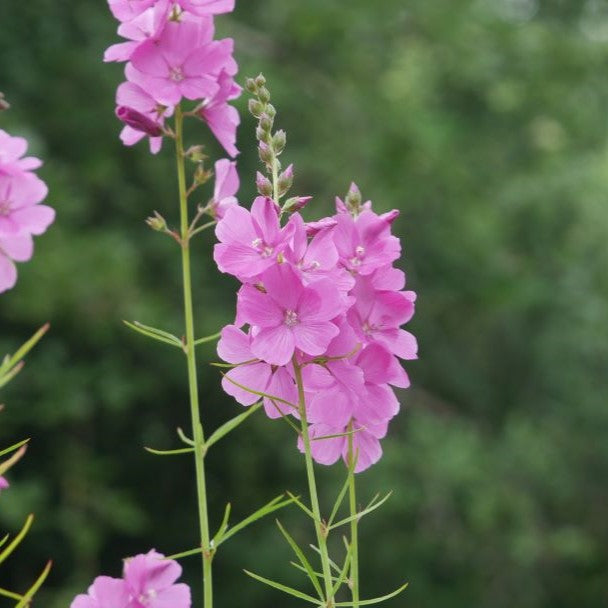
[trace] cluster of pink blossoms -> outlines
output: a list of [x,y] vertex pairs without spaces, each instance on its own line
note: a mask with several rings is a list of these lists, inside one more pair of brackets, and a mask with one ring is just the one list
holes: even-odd
[[47,197],[48,190],[46,185],[33,171],[41,166],[41,161],[33,157],[23,157],[27,150],[28,143],[24,138],[12,136],[0,129],[0,293],[12,288],[17,280],[16,262],[28,261],[33,256],[33,235],[41,235],[54,220],[55,212],[51,207],[39,204]]
[[127,81],[119,85],[116,96],[116,115],[125,125],[120,136],[125,145],[133,145],[146,136],[150,137],[150,149],[154,154],[161,149],[163,135],[167,132],[164,121],[173,114],[175,108],[183,99],[196,102],[193,113],[205,122],[230,156],[236,156],[236,129],[240,121],[238,112],[227,102],[239,96],[241,89],[232,79],[238,70],[233,55],[233,39],[214,40],[214,15],[234,10],[234,0],[108,0],[113,15],[121,22],[117,33],[127,41],[108,47],[104,57],[105,61],[126,61],[125,74]]
[[281,399],[264,398],[264,409],[271,419],[284,415],[298,416],[298,397],[293,364],[294,356],[302,372],[313,457],[321,464],[333,464],[341,457],[348,460],[349,432],[357,458],[356,471],[362,471],[378,461],[382,454],[380,441],[386,434],[389,421],[397,414],[400,405],[391,387],[409,387],[409,378],[397,359],[416,359],[418,346],[414,337],[400,327],[413,317],[416,295],[405,289],[405,274],[392,266],[401,253],[400,240],[391,234],[391,224],[398,214],[397,210],[380,216],[373,211],[369,201],[361,205],[359,190],[353,185],[345,202],[336,198],[336,215],[307,224],[297,212],[281,227],[279,207],[269,197],[257,197],[250,211],[237,205],[230,206],[217,226],[214,258],[220,270],[238,278],[243,284],[238,293],[236,321],[223,329],[217,352],[223,360],[234,365],[222,382],[224,390],[246,407],[260,399],[246,388]]
[[191,595],[189,587],[184,583],[174,584],[181,575],[182,569],[176,561],[164,559],[163,555],[152,550],[146,554],[141,554],[125,560],[124,565],[123,578],[117,579],[105,576],[97,577],[88,590],[88,594],[78,595],[71,604],[71,608],[191,608]]

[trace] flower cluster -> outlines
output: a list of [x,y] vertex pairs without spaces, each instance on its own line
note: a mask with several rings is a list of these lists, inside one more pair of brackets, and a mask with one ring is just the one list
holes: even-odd
[[405,290],[405,274],[392,265],[401,253],[400,240],[391,234],[391,225],[398,212],[376,215],[369,201],[364,204],[354,183],[345,200],[336,199],[336,215],[307,224],[296,211],[282,227],[280,207],[267,195],[256,198],[250,211],[238,205],[230,206],[217,226],[214,258],[220,270],[238,277],[242,284],[238,293],[236,322],[224,328],[218,347],[220,357],[233,366],[223,379],[223,389],[244,406],[252,405],[263,392],[265,412],[272,418],[289,415],[299,417],[294,363],[301,369],[313,456],[319,463],[332,464],[342,456],[348,462],[350,436],[357,459],[355,471],[362,471],[381,459],[380,439],[385,436],[389,422],[400,408],[391,386],[408,387],[410,380],[397,359],[416,359],[418,346],[414,337],[400,327],[412,318],[416,294]]
[[103,576],[97,577],[88,590],[88,594],[78,595],[71,604],[72,608],[191,608],[191,595],[189,587],[184,583],[174,584],[181,575],[181,566],[175,561],[165,559],[163,555],[152,550],[145,554],[141,554],[125,560],[124,565],[123,577],[119,579]]
[[191,113],[206,122],[217,139],[231,156],[236,156],[236,129],[240,121],[238,111],[227,103],[239,96],[241,90],[233,78],[237,71],[237,65],[233,57],[233,39],[214,40],[214,15],[234,10],[234,0],[109,0],[109,6],[114,16],[121,22],[117,33],[127,41],[110,46],[104,54],[105,61],[127,62],[125,69],[126,82],[119,85],[116,96],[116,115],[125,125],[121,133],[121,139],[125,145],[133,145],[146,136],[150,137],[150,149],[154,154],[161,149],[163,135],[171,132],[163,124],[183,98],[196,103]]
[[12,288],[17,280],[16,262],[28,261],[33,256],[33,235],[43,234],[54,219],[55,213],[52,208],[40,204],[48,194],[47,186],[33,171],[41,166],[41,161],[33,157],[24,157],[28,146],[27,142],[24,138],[12,136],[0,129],[0,293]]

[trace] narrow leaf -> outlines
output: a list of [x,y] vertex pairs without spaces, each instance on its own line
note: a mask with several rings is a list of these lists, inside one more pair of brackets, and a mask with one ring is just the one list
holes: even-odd
[[36,581],[32,586],[26,593],[22,598],[15,608],[25,608],[29,606],[31,600],[47,578],[52,566],[52,561],[48,561],[44,569]]
[[0,377],[0,389],[7,384],[22,370],[24,366],[24,362],[22,361],[18,363],[9,371],[4,372]]
[[[332,568],[338,573],[338,576],[341,572],[341,570],[335,562],[329,558],[328,559],[329,563]],[[321,552],[319,548],[312,544],[308,545],[316,552],[321,556]]]
[[237,382],[225,374],[222,374],[227,380],[236,386],[250,393],[261,397],[265,397],[271,400],[279,402],[287,405],[293,408],[297,411],[299,406],[277,396],[255,390],[249,387],[247,387]]
[[335,596],[341,586],[347,579],[348,569],[350,565],[352,556],[352,547],[347,545],[347,550],[343,567],[336,581],[332,590],[332,595]]
[[227,503],[224,514],[223,519],[218,530],[218,531],[211,541],[213,546],[217,546],[220,542],[228,526],[229,519],[231,510],[231,503]]
[[0,588],[0,596],[7,597],[7,598],[19,601],[24,597],[18,594],[7,590],[3,588]]
[[292,588],[271,580],[258,575],[247,570],[243,570],[247,575],[267,585],[284,592],[285,593],[319,606],[319,600],[311,596]]
[[201,344],[213,341],[219,339],[221,336],[221,332],[218,332],[218,333],[195,340],[194,345],[197,346]]
[[291,535],[290,535],[277,519],[276,523],[279,529],[298,558],[300,562],[305,569],[309,579],[313,585],[320,599],[323,601],[324,597],[321,587],[315,575],[312,567],[305,555]]
[[200,547],[194,549],[170,555],[165,557],[166,560],[175,560],[203,553],[203,549]]
[[32,524],[34,517],[30,514],[27,518],[25,523],[21,530],[17,535],[0,554],[0,564],[5,561],[20,543],[23,539],[29,530]]
[[128,327],[134,331],[150,338],[182,349],[184,344],[175,336],[169,333],[152,327],[146,326],[138,322],[131,323],[126,320],[122,322]]
[[329,527],[330,530],[350,522],[356,519],[359,519],[365,515],[368,514],[376,509],[386,502],[392,494],[392,490],[381,500],[372,504],[373,502],[364,510],[359,512],[354,515],[341,520],[330,526]]
[[[7,355],[0,366],[0,379],[22,360],[25,356],[36,344],[44,335],[50,327],[50,323],[47,323],[42,327],[24,344],[20,347],[14,355],[10,356]],[[4,381],[0,386],[6,383]]]
[[277,497],[237,524],[226,531],[221,540],[217,545],[218,546],[227,540],[245,527],[263,517],[293,502],[293,499],[281,500],[283,499],[283,495]]
[[177,433],[180,439],[185,443],[190,446],[195,447],[195,442],[191,439],[186,436],[183,431],[179,426],[177,429]]
[[258,402],[250,407],[245,412],[238,415],[220,426],[209,438],[205,443],[205,447],[207,449],[235,429],[250,416],[256,412],[262,407],[262,403]]
[[300,501],[298,497],[295,496],[290,492],[288,490],[287,495],[293,500],[295,504],[307,514],[313,521],[318,522],[313,512]]
[[26,451],[28,445],[22,445],[13,455],[4,462],[0,464],[0,476],[4,475],[16,462],[22,458]]
[[194,452],[194,447],[185,448],[170,450],[158,450],[148,447],[144,447],[145,450],[150,453],[155,455],[164,456],[184,454],[190,453]]
[[22,446],[26,444],[31,440],[29,438],[18,442],[18,443],[11,446],[10,447],[0,451],[0,457],[1,457],[20,448]]
[[[406,583],[393,592],[383,596],[371,599],[365,600],[360,600],[357,602],[357,606],[364,606],[376,604],[383,602],[396,596],[402,592],[408,587],[409,583]],[[337,607],[351,607],[356,605],[352,602],[339,602],[334,605]]]
[[350,476],[354,469],[355,464],[353,461],[349,466],[347,470],[347,476],[345,482],[340,491],[335,502],[331,512],[330,517],[328,521],[328,525],[331,526],[341,506],[347,491],[348,491],[350,479]]

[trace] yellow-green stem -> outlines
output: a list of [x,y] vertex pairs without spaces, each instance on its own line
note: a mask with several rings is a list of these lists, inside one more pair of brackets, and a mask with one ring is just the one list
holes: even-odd
[[194,447],[198,508],[201,546],[203,550],[202,555],[204,608],[212,608],[213,602],[212,569],[213,552],[210,547],[209,528],[204,461],[204,434],[200,414],[198,386],[196,366],[196,356],[190,259],[190,244],[188,207],[183,140],[183,113],[178,105],[175,115],[175,133],[180,209],[180,224],[185,322],[185,350],[187,361],[192,428]]
[[356,494],[355,477],[354,471],[355,465],[354,461],[356,457],[353,448],[353,443],[352,424],[349,428],[350,433],[348,437],[349,493],[350,516],[353,517],[351,524],[351,539],[350,543],[351,549],[350,578],[353,604],[353,608],[359,608],[359,574],[358,551],[358,520],[355,516],[357,513]]
[[302,438],[305,452],[305,458],[307,475],[312,512],[315,518],[315,528],[321,557],[323,577],[326,597],[326,608],[334,608],[335,604],[332,582],[330,563],[327,545],[327,533],[322,523],[311,448],[311,442],[309,434],[306,412],[304,389],[301,368],[298,364],[295,355],[293,361],[298,394],[298,404],[301,423]]

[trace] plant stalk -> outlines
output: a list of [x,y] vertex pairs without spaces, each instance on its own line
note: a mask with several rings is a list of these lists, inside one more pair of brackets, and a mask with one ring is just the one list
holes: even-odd
[[335,604],[327,542],[327,532],[322,523],[311,448],[311,442],[309,434],[306,413],[304,389],[301,369],[294,354],[293,364],[298,392],[298,403],[302,436],[305,453],[306,470],[312,511],[315,518],[315,527],[321,559],[326,601],[325,608],[334,608]]
[[213,608],[212,566],[213,554],[210,543],[204,457],[204,435],[200,412],[196,360],[190,255],[190,242],[188,208],[188,200],[185,170],[185,159],[183,141],[183,114],[180,106],[176,106],[175,115],[175,134],[180,210],[180,223],[185,323],[185,351],[187,363],[190,403],[194,449],[200,535],[202,554],[204,608]]
[[357,513],[356,494],[355,475],[354,471],[356,457],[353,447],[352,423],[349,428],[350,433],[348,437],[349,495],[350,516],[353,517],[351,524],[351,539],[350,543],[351,551],[350,576],[351,591],[353,603],[353,608],[359,608],[359,574],[358,551],[358,520],[355,516]]

